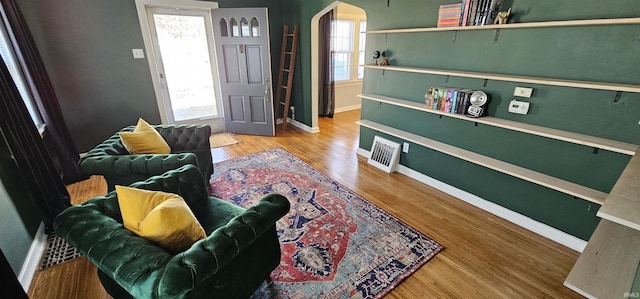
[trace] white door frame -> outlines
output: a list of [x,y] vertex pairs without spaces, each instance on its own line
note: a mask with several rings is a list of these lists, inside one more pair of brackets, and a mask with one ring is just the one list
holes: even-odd
[[[147,8],[172,8],[177,6],[190,9],[210,11],[219,7],[217,2],[187,0],[135,0],[136,7],[137,11],[148,63],[157,103],[160,114],[161,120],[163,124],[168,124],[170,120],[168,119],[167,114],[170,113],[164,103],[162,89],[162,83],[159,74],[159,70],[155,62],[157,58],[153,46],[151,31],[149,27],[149,21],[147,13]],[[212,132],[224,131],[224,119],[220,118],[212,128]],[[219,86],[218,82],[214,82],[214,86]],[[216,92],[219,100],[219,89]],[[214,76],[214,81],[216,81],[217,76]]]

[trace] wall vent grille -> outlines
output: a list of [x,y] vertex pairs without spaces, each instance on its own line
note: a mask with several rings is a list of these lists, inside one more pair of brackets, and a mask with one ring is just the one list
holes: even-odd
[[399,162],[399,158],[400,144],[390,141],[378,136],[375,136],[369,158],[368,163],[376,167],[389,173],[395,172]]

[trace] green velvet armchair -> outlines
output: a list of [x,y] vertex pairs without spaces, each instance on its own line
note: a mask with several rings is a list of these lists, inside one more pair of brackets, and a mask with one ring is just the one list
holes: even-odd
[[192,164],[180,168],[130,185],[137,188],[175,193],[183,197],[203,227],[208,237],[196,242],[186,251],[173,255],[154,243],[124,228],[115,191],[104,196],[96,197],[82,204],[70,207],[57,216],[53,223],[57,234],[66,240],[98,267],[98,275],[107,292],[115,298],[248,298],[279,264],[281,251],[276,233],[275,222],[289,212],[290,203],[283,195],[273,194],[265,196],[255,206],[245,209],[209,196],[202,175]]
[[[154,175],[158,175],[170,170],[189,164],[196,165],[207,180],[212,175],[213,169],[209,139],[212,129],[207,125],[155,125],[154,127],[171,147],[171,154],[130,154],[123,145],[117,132],[108,139],[89,151],[80,160],[79,165],[81,170],[90,175],[103,175],[108,185],[108,191],[114,190],[114,185],[122,185],[127,186],[131,183],[144,180]],[[135,125],[124,128],[119,132],[128,132],[133,131]]]

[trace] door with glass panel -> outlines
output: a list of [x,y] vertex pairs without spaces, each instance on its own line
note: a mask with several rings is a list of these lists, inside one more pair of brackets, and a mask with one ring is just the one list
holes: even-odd
[[227,131],[236,133],[275,136],[271,82],[271,69],[268,28],[267,8],[222,8],[212,10],[214,25],[214,36],[220,77],[221,93],[225,117],[225,126]]
[[219,92],[216,63],[214,51],[211,15],[209,10],[184,8],[146,7],[147,18],[152,45],[156,70],[161,93],[161,112],[168,123],[189,124],[209,124],[215,130],[223,125],[221,104],[218,98]]

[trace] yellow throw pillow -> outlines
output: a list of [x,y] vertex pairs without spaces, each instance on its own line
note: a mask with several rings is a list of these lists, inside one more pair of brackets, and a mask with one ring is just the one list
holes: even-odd
[[160,134],[154,128],[141,118],[140,118],[133,132],[121,132],[119,133],[122,143],[129,153],[134,154],[168,154],[172,151],[169,146]]
[[197,241],[206,237],[204,230],[182,197],[176,194],[157,191],[153,191],[121,186],[116,186],[116,191],[125,227],[138,235],[157,243],[171,253],[178,253],[188,249]]

